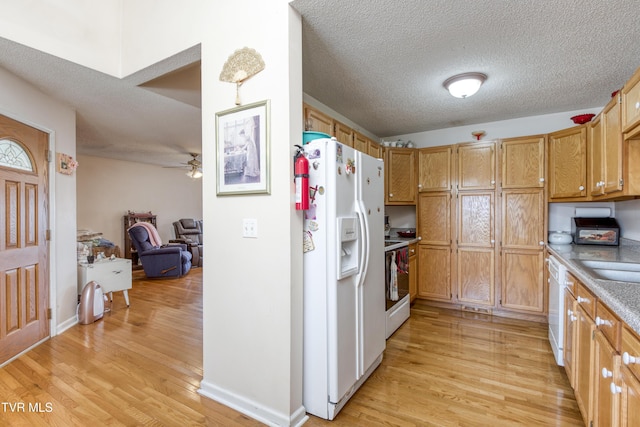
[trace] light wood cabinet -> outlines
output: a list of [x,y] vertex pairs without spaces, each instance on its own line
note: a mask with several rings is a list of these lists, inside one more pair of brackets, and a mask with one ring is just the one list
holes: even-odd
[[[458,166],[457,187],[458,191],[473,190],[495,189],[496,185],[496,163],[495,142],[473,142],[475,143],[460,144],[457,149]],[[444,174],[445,170],[439,173]]]
[[369,147],[369,142],[368,138],[361,134],[357,132],[353,132],[353,148],[359,151],[364,153],[368,153]]
[[619,397],[619,393],[611,393],[611,384],[617,382],[620,376],[620,356],[610,343],[602,332],[596,330],[594,342],[594,347],[593,398],[593,425],[601,427],[613,426],[617,426],[619,422],[619,410],[620,406]]
[[385,205],[408,205],[415,204],[416,200],[415,181],[415,156],[416,150],[404,148],[389,148],[385,150],[385,167],[386,171],[385,176],[386,185],[385,200]]
[[586,125],[582,125],[549,134],[549,201],[585,200],[587,195],[587,169],[586,158],[587,138]]
[[456,210],[458,214],[457,225],[456,254],[457,276],[457,298],[459,302],[491,306],[495,304],[494,290],[495,286],[495,195],[495,191],[479,192],[460,192],[457,197],[458,206]]
[[543,188],[545,184],[545,143],[546,139],[543,135],[505,139],[501,141],[502,164],[502,170],[501,187],[504,189],[523,188]]
[[434,246],[418,244],[418,296],[424,298],[433,300],[449,302],[452,298],[451,285],[451,249],[447,246]]
[[449,146],[437,147],[418,149],[418,192],[439,192],[452,190],[452,158],[453,148]]
[[622,132],[628,132],[633,128],[640,124],[640,68],[638,68],[630,79],[626,82],[621,91],[622,99]]
[[563,357],[564,367],[571,386],[575,389],[575,374],[574,370],[575,350],[575,339],[577,327],[577,303],[574,296],[567,287],[564,292],[564,326],[563,349]]
[[620,118],[620,96],[615,96],[591,124],[589,137],[589,180],[590,194],[595,197],[606,195],[610,197],[623,190],[623,145]]
[[335,136],[334,127],[334,120],[327,115],[321,112],[306,104],[303,105],[304,115],[304,121],[305,119],[304,127],[306,131],[313,131],[325,133],[331,136]]
[[450,247],[452,242],[451,231],[451,195],[448,193],[422,193],[419,195],[417,219],[417,234],[420,238],[420,245],[437,245]]
[[409,245],[408,251],[409,253],[408,261],[409,269],[409,285],[410,301],[412,302],[416,297],[418,292],[417,288],[418,278],[417,244],[414,243]]
[[640,338],[626,326],[621,330],[622,338],[621,343],[622,365],[620,375],[620,388],[613,389],[620,394],[620,427],[627,427],[636,426],[640,417]]
[[375,158],[382,159],[383,157],[383,149],[381,145],[373,141],[369,140],[368,143],[367,153],[371,156]]
[[543,189],[512,189],[501,192],[502,201],[501,214],[502,221],[501,234],[502,243],[501,248],[502,255],[501,294],[500,303],[502,307],[507,309],[532,313],[541,314],[545,313],[546,290],[544,283],[544,256],[545,210],[544,193]]
[[339,142],[350,147],[354,147],[354,131],[349,127],[344,124],[334,120],[335,126],[335,133],[334,135]]
[[593,380],[593,376],[594,342],[593,338],[595,329],[595,324],[593,320],[585,311],[583,307],[578,304],[576,311],[577,321],[575,347],[576,356],[574,368],[575,372],[575,381],[574,392],[577,404],[581,412],[586,425],[589,425],[593,418],[592,400]]
[[638,420],[640,420],[640,382],[624,365],[621,370],[620,411],[620,427],[633,427],[638,425]]

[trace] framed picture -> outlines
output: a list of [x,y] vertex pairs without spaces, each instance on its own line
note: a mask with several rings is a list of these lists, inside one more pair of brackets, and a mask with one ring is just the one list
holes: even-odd
[[72,175],[78,165],[77,161],[76,161],[69,155],[61,153],[57,153],[57,172],[63,174],[68,175]]
[[269,194],[270,190],[270,156],[269,125],[270,101],[266,100],[216,113],[217,187],[217,195],[258,194],[262,193]]

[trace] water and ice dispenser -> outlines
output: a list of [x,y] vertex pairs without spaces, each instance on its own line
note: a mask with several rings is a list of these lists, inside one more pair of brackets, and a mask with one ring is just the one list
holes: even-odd
[[340,217],[337,219],[338,243],[338,258],[337,279],[339,280],[352,275],[358,272],[359,264],[359,247],[358,243],[359,237],[358,217]]

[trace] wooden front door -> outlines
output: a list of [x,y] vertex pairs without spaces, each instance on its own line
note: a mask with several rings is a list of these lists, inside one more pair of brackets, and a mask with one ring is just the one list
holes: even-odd
[[47,158],[48,134],[1,115],[0,115],[0,199],[1,203],[0,216],[0,364],[40,341],[49,335],[49,321],[46,310],[49,306],[48,251],[46,232],[48,225],[47,200]]

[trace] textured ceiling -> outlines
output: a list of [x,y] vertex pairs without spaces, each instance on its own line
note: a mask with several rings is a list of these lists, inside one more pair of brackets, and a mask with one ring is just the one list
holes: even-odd
[[[640,26],[637,21],[639,6],[638,0],[511,0],[387,0],[363,1],[325,0],[296,0],[291,3],[303,15],[303,80],[306,93],[376,135],[382,137],[506,119],[603,106],[640,65]],[[469,99],[455,99],[441,85],[451,75],[474,71],[485,73],[489,78],[477,94]]]
[[[303,91],[380,138],[403,134],[506,119],[603,106],[640,65],[640,26],[637,22],[639,0],[368,0],[296,0],[291,3],[303,15]],[[189,160],[188,152],[201,153],[201,121],[199,67],[200,49],[196,47],[123,79],[118,79],[0,38],[0,66],[30,82],[44,92],[73,107],[77,112],[78,153],[165,165],[175,165]],[[472,71],[484,72],[489,78],[476,95],[468,99],[454,99],[443,89],[442,82],[452,75]]]

